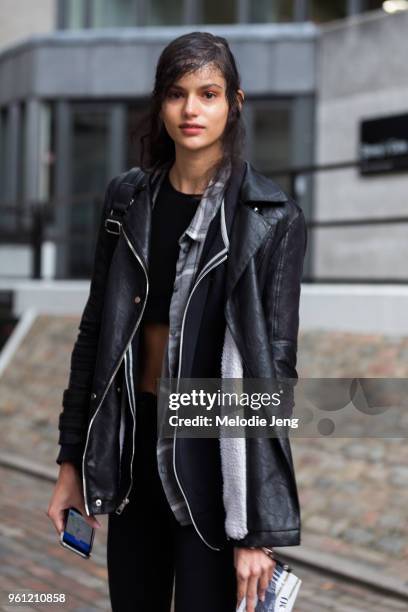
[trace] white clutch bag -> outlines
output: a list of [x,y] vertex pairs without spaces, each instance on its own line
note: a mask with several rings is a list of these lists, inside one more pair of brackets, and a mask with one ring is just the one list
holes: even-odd
[[[302,582],[292,571],[289,565],[276,560],[275,570],[272,578],[265,593],[265,599],[263,602],[258,599],[256,605],[255,612],[291,612],[298,594]],[[244,598],[236,612],[245,612],[246,602],[246,598]]]

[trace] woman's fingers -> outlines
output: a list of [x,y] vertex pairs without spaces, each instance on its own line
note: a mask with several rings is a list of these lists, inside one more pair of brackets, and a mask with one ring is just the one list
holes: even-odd
[[94,515],[90,515],[90,516],[87,515],[83,497],[81,496],[77,503],[74,507],[80,511],[83,517],[90,526],[97,529],[101,527],[103,527],[95,517]]
[[[237,596],[237,608],[241,605],[243,597],[246,597],[246,605],[245,612],[255,612],[256,605],[258,596],[261,599],[261,594],[265,591],[269,583],[267,571],[263,572],[260,569],[248,576],[247,574],[243,573],[237,576],[237,583],[238,587]],[[260,595],[259,589],[261,589],[261,593]]]
[[246,598],[247,596],[246,612],[255,612],[256,602],[257,604],[257,586],[259,578],[259,574],[257,573],[251,575],[248,581]]
[[247,591],[247,585],[248,581],[249,573],[248,573],[244,571],[238,571],[237,574],[237,605],[238,609],[241,604],[242,600],[245,596]]
[[83,516],[89,525],[93,528],[98,529],[102,527],[101,523],[96,519],[94,515],[87,516],[89,515],[86,514],[85,507],[81,512]]
[[75,470],[69,468],[65,468],[63,473],[60,472],[59,478],[53,492],[46,515],[50,518],[59,536],[64,529],[66,510],[71,507],[76,508],[82,515],[87,523],[92,527],[97,529],[102,526],[99,522],[93,515],[87,516],[86,512],[81,483]]
[[46,513],[46,514],[51,520],[59,536],[64,529],[65,524],[66,508],[73,507],[80,511],[82,515],[88,524],[93,528],[97,529],[103,526],[99,522],[94,515],[88,516],[85,509],[84,505],[79,502],[81,501],[76,501],[60,507],[51,506]]
[[265,552],[258,549],[235,548],[234,555],[234,563],[236,568],[237,586],[237,609],[241,606],[243,598],[246,597],[245,612],[255,612],[257,601],[259,599],[263,601],[265,597],[265,593],[272,578],[276,562],[266,555]]
[[262,572],[262,573],[259,578],[258,585],[258,596],[261,601],[264,601],[265,595],[265,593],[268,587],[269,583],[271,579],[270,574],[270,568],[266,567]]
[[62,507],[58,507],[51,505],[46,512],[46,514],[51,521],[59,536],[64,527],[65,509]]
[[64,526],[66,513],[66,509],[64,508],[60,508],[57,512],[55,523],[55,525],[59,534],[64,530]]

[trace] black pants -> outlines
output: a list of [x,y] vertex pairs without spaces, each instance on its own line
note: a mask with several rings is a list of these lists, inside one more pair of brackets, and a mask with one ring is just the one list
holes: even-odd
[[175,582],[175,612],[236,612],[236,581],[232,546],[220,551],[213,551],[204,544],[192,525],[182,526],[177,522],[167,502],[158,471],[156,454],[157,434],[157,396],[147,392],[138,392],[137,399],[136,444],[134,463],[134,480],[129,502],[121,515],[110,513],[108,523],[107,559],[110,597],[113,612],[170,612],[174,578]]

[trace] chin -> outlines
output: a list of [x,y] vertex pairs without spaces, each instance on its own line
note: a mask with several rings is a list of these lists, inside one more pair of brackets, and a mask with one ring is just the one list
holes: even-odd
[[209,145],[205,143],[199,142],[194,142],[196,143],[183,141],[177,143],[179,147],[190,151],[195,151],[208,148]]
[[206,141],[200,138],[195,138],[189,137],[191,138],[187,138],[180,140],[176,141],[176,144],[180,147],[188,150],[195,151],[202,149],[206,149],[214,145],[217,141]]

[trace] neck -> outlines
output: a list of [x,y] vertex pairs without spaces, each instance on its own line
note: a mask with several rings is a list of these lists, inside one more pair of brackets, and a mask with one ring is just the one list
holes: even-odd
[[204,193],[209,181],[208,173],[210,169],[218,160],[220,156],[215,156],[213,151],[205,152],[201,151],[193,152],[183,149],[181,150],[176,147],[176,155],[175,160],[169,172],[169,178],[174,188],[181,192],[191,194],[200,194]]

